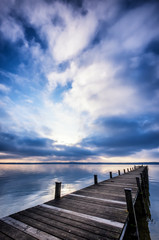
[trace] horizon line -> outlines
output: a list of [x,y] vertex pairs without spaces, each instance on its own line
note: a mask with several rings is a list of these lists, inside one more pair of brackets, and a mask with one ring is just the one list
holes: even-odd
[[157,166],[159,163],[159,162],[134,162],[136,163],[132,162],[0,162],[0,164],[25,164],[29,165],[30,163],[30,165],[37,164],[43,164],[41,165],[45,164],[43,165],[48,164],[87,164],[85,165],[89,164],[87,165],[91,164],[108,165],[114,165],[112,164],[116,165],[118,164],[125,165],[123,164],[129,165],[127,164],[136,165],[142,164],[141,165],[145,164],[152,165],[156,164]]

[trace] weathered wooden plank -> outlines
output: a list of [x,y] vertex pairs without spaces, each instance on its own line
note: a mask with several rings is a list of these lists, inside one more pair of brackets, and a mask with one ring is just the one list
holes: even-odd
[[[111,184],[108,182],[101,183],[98,185],[102,185],[100,186],[104,185],[102,186],[107,185],[105,186],[113,184],[112,185],[114,184],[114,188],[116,184],[116,187],[121,186],[119,187],[123,187],[125,186],[123,185],[128,186],[130,185],[132,189],[132,187],[136,188],[136,185],[135,180],[131,181],[132,182],[122,179],[121,179],[117,182],[113,181]],[[126,181],[126,185],[125,183]]]
[[132,182],[134,183],[124,182],[124,179],[123,181],[119,180],[121,181],[107,180],[109,181],[104,181],[97,184],[102,186],[103,185],[108,186],[106,185],[110,186],[108,185],[114,185],[116,187],[121,186],[122,187],[129,186],[136,187],[135,181]]
[[[87,230],[87,231],[81,228],[75,227],[73,223],[73,225],[66,223],[68,224],[61,222],[57,221],[57,218],[55,219],[44,216],[37,214],[37,212],[25,211],[23,211],[19,213],[22,214],[20,215],[26,216],[34,220],[37,220],[38,222],[46,224],[52,228],[53,227],[55,227],[59,229],[75,235],[79,240],[82,236],[82,238],[90,240],[90,239],[94,240],[99,239],[105,239],[106,237],[107,236],[102,236],[99,234],[93,233]],[[73,235],[73,237],[72,239],[76,238]]]
[[[103,192],[109,191],[107,192],[119,192],[117,193],[122,194],[124,191],[124,187],[119,185],[120,186],[114,186],[114,184],[107,185],[103,184],[102,186],[102,184],[98,184],[98,185],[94,187],[86,188],[86,190],[91,190]],[[137,187],[136,186],[132,186],[131,188],[133,192],[136,192],[137,191]]]
[[133,183],[126,183],[122,182],[124,183],[120,182],[101,182],[97,185],[102,186],[112,186],[113,185],[115,187],[123,187],[124,189],[125,186],[129,186],[135,188],[137,188],[137,186],[135,186],[135,182]]
[[[95,189],[107,187],[108,189],[111,188],[115,189],[119,189],[119,190],[125,187],[124,181],[126,180],[123,180],[119,179],[121,180],[116,182],[116,181],[109,183],[111,182],[102,182],[96,185],[90,186],[84,189]],[[127,184],[131,184],[132,186],[132,187],[136,188],[137,187],[136,184],[135,178],[132,183],[127,182]]]
[[[71,210],[78,208],[78,211],[82,211],[81,212],[85,211],[89,212],[90,215],[95,214],[103,218],[105,218],[105,216],[110,217],[110,219],[118,221],[117,220],[117,219],[121,220],[122,216],[124,219],[127,215],[126,211],[125,213],[126,207],[125,209],[112,207],[111,206],[103,205],[91,203],[85,204],[87,203],[80,200],[79,199],[77,200],[65,197],[64,197],[58,201],[54,201],[54,200],[47,203],[47,204],[57,206],[59,207],[73,209]],[[112,210],[113,212],[113,217],[112,214]]]
[[[119,185],[120,186],[114,186],[114,183],[107,185],[103,184],[99,184],[91,186],[90,186],[83,189],[88,190],[98,191],[107,190],[112,192],[114,191],[118,191],[119,193],[123,191],[124,187]],[[132,185],[132,190],[135,191],[136,191],[136,178],[134,181],[134,190]]]
[[119,234],[121,232],[120,228],[119,228],[115,226],[111,227],[113,226],[101,222],[95,221],[91,218],[86,218],[77,214],[73,214],[70,212],[66,211],[66,212],[60,209],[60,210],[57,208],[50,208],[50,205],[49,207],[47,206],[46,208],[46,204],[44,204],[36,207],[36,208],[41,209],[42,209],[43,212],[48,212],[52,214],[53,215],[57,215],[62,217],[63,218],[74,220],[74,222],[77,222],[84,223],[84,225],[89,225],[93,227],[94,228],[96,227],[101,230],[105,230],[106,229],[107,231],[114,232]]
[[79,197],[84,199],[83,200],[83,201],[90,202],[94,203],[95,204],[99,204],[100,202],[100,204],[105,206],[105,205],[113,207],[125,208],[126,204],[126,202],[112,200],[99,198],[90,197],[88,196],[80,195],[72,193],[73,194],[69,194],[64,197],[71,198],[69,197],[78,198],[80,201]]
[[74,215],[71,215],[69,219],[68,214],[64,216],[62,214],[62,216],[57,212],[53,210],[53,212],[48,209],[46,207],[44,212],[44,208],[40,208],[36,207],[37,208],[32,208],[27,211],[33,212],[40,215],[40,216],[44,216],[48,218],[48,219],[52,219],[56,221],[64,223],[68,225],[74,226],[80,229],[83,229],[94,234],[106,237],[110,237],[108,238],[113,239],[115,238],[118,239],[119,235],[116,231],[112,232],[112,229],[105,230],[106,226],[104,226],[104,229],[102,229],[97,226],[93,226],[87,223],[87,221],[83,222],[79,221],[81,220],[77,218],[76,219]]
[[65,203],[65,200],[63,203],[57,202],[56,203],[54,202],[46,203],[48,204],[52,206],[53,206],[64,209],[74,211],[85,214],[86,213],[91,216],[94,216],[105,219],[108,219],[112,221],[121,222],[123,223],[125,220],[127,216],[127,213],[123,210],[122,212],[115,209],[113,209],[113,215],[111,209],[99,207],[98,209],[91,207],[86,206],[86,208],[83,204],[83,206],[73,203],[75,204],[69,203]]
[[[130,179],[132,178],[125,180],[123,179],[125,178],[121,178],[119,177],[118,179],[112,178],[111,180],[109,179],[110,180],[99,182],[102,184],[103,183],[107,183],[111,182],[115,184],[119,183],[123,183],[122,182],[126,184],[134,184],[135,186],[135,182],[134,178]],[[138,174],[137,176],[139,176]]]
[[47,223],[39,222],[39,220],[36,220],[27,216],[25,216],[19,213],[18,213],[14,215],[14,219],[18,220],[25,223],[25,224],[29,224],[28,225],[38,229],[39,230],[45,232],[50,235],[52,235],[58,238],[66,240],[66,239],[70,240],[74,240],[76,239],[81,240],[85,239],[83,238],[75,235],[68,231],[67,232],[51,225],[45,224]]
[[6,235],[1,232],[0,233],[0,240],[13,240],[13,238],[10,238],[10,237]]
[[[97,191],[90,189],[83,189],[75,192],[73,193],[78,194],[81,192],[84,192],[89,194],[90,193],[94,194],[94,195],[98,196],[99,195],[102,199],[102,195],[104,199],[104,196],[107,200],[107,198],[109,199],[123,201],[125,200],[124,190],[123,193],[121,193],[110,191],[106,191],[106,190],[101,193],[102,192],[95,190]],[[132,193],[133,195],[133,199],[136,195],[136,192],[133,191]]]
[[88,204],[86,204],[85,200],[84,202],[84,198],[80,198],[76,197],[73,198],[72,196],[68,197],[70,196],[64,196],[58,201],[52,200],[46,203],[49,204],[66,204],[70,205],[74,204],[75,206],[87,208],[92,209],[94,210],[96,207],[97,211],[99,209],[101,209],[101,212],[106,211],[112,211],[112,207],[114,210],[114,214],[116,210],[117,211],[119,212],[117,213],[123,213],[123,212],[125,208],[124,209],[122,208],[118,208],[110,206],[109,206],[106,204],[101,204],[104,202],[98,202],[98,204],[94,203],[96,202],[90,202],[88,199]]
[[69,200],[69,199],[75,201],[73,200],[81,202],[87,206],[91,205],[89,204],[94,204],[95,208],[97,208],[101,206],[111,208],[111,209],[113,208],[121,210],[125,210],[126,208],[126,203],[124,202],[112,202],[108,200],[104,201],[101,201],[100,199],[87,196],[82,195],[70,194],[68,195],[64,196]]
[[131,175],[123,175],[119,176],[118,180],[119,179],[124,179],[131,180],[136,177],[140,175],[138,174],[135,174]]
[[[135,178],[126,179],[119,177],[118,179],[116,178],[117,179],[112,178],[111,180],[109,179],[110,180],[100,182],[99,184],[105,184],[103,183],[109,184],[107,183],[120,184],[125,184],[123,183],[127,184],[131,184],[135,186]],[[138,174],[137,176],[139,176]]]
[[[93,192],[94,194],[98,194],[109,195],[109,194],[113,196],[121,197],[125,197],[124,193],[124,189],[121,190],[123,191],[118,191],[116,190],[112,191],[108,189],[103,189],[103,191],[99,189],[81,189],[83,190],[82,191],[87,192],[90,193],[88,192]],[[135,191],[132,191],[132,192],[135,196],[136,192],[136,189]],[[76,194],[80,191],[81,191],[80,189],[79,191],[73,193],[77,193]]]
[[138,170],[140,171],[136,171],[130,172],[126,174],[122,174],[121,177],[127,176],[125,177],[134,176],[139,174],[144,171],[142,170]]
[[35,237],[32,239],[47,240],[59,240],[59,238],[57,238],[46,233],[41,231],[26,224],[11,217],[7,217],[3,218],[3,221],[8,224],[9,224],[9,228],[11,226],[13,226],[17,232],[19,230],[28,234],[30,234],[26,236]]
[[104,225],[104,223],[109,225],[121,228],[123,228],[124,224],[120,222],[115,222],[115,221],[104,218],[102,218],[86,214],[85,214],[79,212],[71,211],[73,210],[64,209],[57,207],[56,207],[52,205],[43,204],[42,206],[45,207],[52,209],[56,209],[58,211],[63,211],[63,212],[72,214],[78,216],[91,220],[101,223],[103,223]]
[[50,204],[50,206],[52,206],[60,208],[67,210],[73,211],[79,213],[85,214],[87,212],[88,215],[91,216],[95,216],[99,218],[106,219],[111,221],[124,223],[127,217],[127,215],[123,210],[123,216],[122,214],[118,215],[116,211],[116,214],[112,214],[111,212],[107,212],[105,211],[101,213],[96,210],[93,211],[93,209],[89,210],[91,209],[81,208],[81,207],[77,209],[77,206],[73,206],[64,204]]
[[95,193],[92,191],[87,191],[83,189],[81,190],[77,190],[79,191],[74,192],[75,194],[89,196],[99,198],[97,197],[102,198],[113,200],[121,201],[125,201],[125,197],[124,195],[120,196],[117,194],[110,194],[106,193],[108,194],[100,193]]
[[15,240],[19,239],[22,240],[35,240],[38,238],[35,238],[30,235],[29,235],[22,231],[16,228],[5,222],[0,220],[0,231],[4,234]]

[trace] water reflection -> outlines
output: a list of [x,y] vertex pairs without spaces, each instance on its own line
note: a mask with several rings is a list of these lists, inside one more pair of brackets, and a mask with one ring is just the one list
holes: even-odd
[[60,181],[63,183],[62,188],[62,193],[63,195],[92,184],[93,182],[93,174],[99,174],[99,181],[101,181],[108,178],[109,174],[109,171],[113,171],[113,176],[117,175],[118,168],[123,172],[123,166],[119,165],[80,165],[41,165],[4,165],[6,164],[0,166],[0,217],[8,215],[35,205],[42,203],[51,199],[54,197],[54,185],[55,181]]
[[151,234],[151,239],[153,240],[157,240],[159,235],[159,200],[159,167],[158,165],[154,166],[156,165],[149,167],[149,173],[150,187],[149,185],[150,191],[150,206],[151,216],[151,220],[149,223],[149,227]]
[[[116,176],[119,169],[123,174],[123,169],[126,169],[132,167],[132,165],[70,165],[63,164],[55,165],[7,165],[3,164],[5,165],[0,165],[0,217],[2,217],[16,212],[25,209],[29,207],[34,206],[53,199],[54,195],[54,185],[55,181],[62,181],[62,193],[63,195],[74,191],[89,185],[93,184],[93,175],[96,174],[98,175],[99,181],[109,178],[109,172],[112,171],[114,176]],[[150,200],[151,204],[150,208],[151,214],[151,221],[149,222],[149,226],[151,234],[151,239],[158,240],[159,228],[159,212],[158,208],[159,198],[159,167],[154,165],[149,167],[150,191]]]

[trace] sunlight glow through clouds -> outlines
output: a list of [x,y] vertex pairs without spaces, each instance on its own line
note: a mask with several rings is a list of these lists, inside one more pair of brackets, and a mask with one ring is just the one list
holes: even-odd
[[[18,1],[7,0],[5,5],[3,0],[0,4],[0,42],[1,46],[0,65],[0,112],[1,116],[0,123],[0,151],[7,154],[16,154],[25,158],[44,156],[48,159],[59,160],[89,161],[103,158],[105,162],[110,159],[123,157],[127,160],[131,155],[134,160],[138,155],[140,159],[155,158],[155,151],[158,147],[159,135],[158,113],[159,109],[158,71],[159,55],[158,49],[159,39],[158,23],[159,19],[158,12],[159,6],[157,1],[129,1],[121,0],[103,1],[85,0],[77,1],[47,0],[31,1],[26,0]],[[143,124],[147,121],[147,125]]]

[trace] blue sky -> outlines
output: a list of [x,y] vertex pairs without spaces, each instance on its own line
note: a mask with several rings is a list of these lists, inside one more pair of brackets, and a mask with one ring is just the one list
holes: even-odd
[[159,30],[158,26],[159,18],[159,1],[133,0],[78,0],[74,1],[58,0],[1,0],[0,5],[0,162],[69,161],[89,161],[110,162],[129,161],[133,162],[140,161],[158,161],[159,153]]

